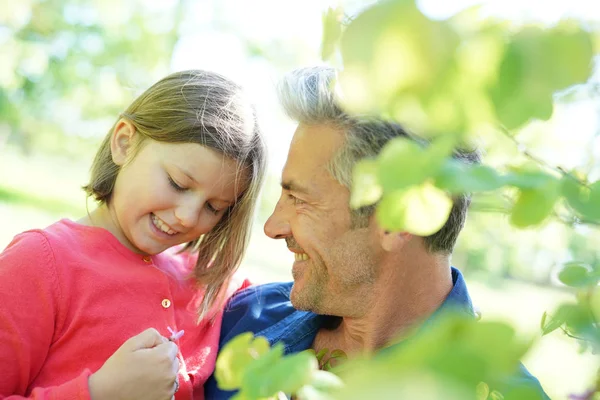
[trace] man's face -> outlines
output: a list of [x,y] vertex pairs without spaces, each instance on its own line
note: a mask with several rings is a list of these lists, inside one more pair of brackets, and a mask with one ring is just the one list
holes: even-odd
[[282,176],[282,193],[273,213],[265,224],[265,233],[272,238],[285,239],[288,247],[296,255],[292,270],[294,283],[291,293],[291,300],[296,309],[308,310],[321,314],[349,317],[359,317],[368,312],[376,270],[379,249],[376,230],[371,226],[365,228],[351,229],[351,216],[349,206],[350,191],[334,179],[326,167],[344,142],[343,133],[336,128],[326,125],[308,125],[300,124],[294,135]]

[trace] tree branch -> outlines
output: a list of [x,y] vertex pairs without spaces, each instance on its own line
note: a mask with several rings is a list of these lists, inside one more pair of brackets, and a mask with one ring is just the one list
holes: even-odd
[[514,143],[518,151],[526,157],[541,166],[547,169],[555,172],[574,181],[578,184],[582,186],[587,188],[588,184],[575,177],[570,173],[560,166],[552,166],[547,162],[540,158],[534,155],[526,149],[524,145],[517,140],[516,137],[503,126],[499,125],[500,130],[502,134]]

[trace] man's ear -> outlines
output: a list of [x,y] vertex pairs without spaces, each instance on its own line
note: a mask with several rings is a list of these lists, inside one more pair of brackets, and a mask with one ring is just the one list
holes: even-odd
[[113,163],[119,166],[123,166],[128,159],[132,151],[136,133],[136,128],[131,122],[123,118],[121,118],[117,123],[112,133],[110,144]]
[[388,252],[393,252],[401,249],[412,238],[412,234],[405,232],[394,232],[388,231],[380,228],[379,235],[381,247]]

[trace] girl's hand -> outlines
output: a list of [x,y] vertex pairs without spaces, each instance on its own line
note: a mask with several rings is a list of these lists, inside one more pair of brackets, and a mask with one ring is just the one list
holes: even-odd
[[89,377],[89,387],[92,400],[168,400],[173,398],[176,387],[176,382],[179,365],[177,358],[178,348],[176,344],[164,337],[154,328],[150,328],[126,341],[104,364],[99,370]]

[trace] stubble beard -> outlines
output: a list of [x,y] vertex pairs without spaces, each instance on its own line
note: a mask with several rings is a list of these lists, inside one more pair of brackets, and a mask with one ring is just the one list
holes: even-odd
[[[291,293],[290,299],[294,308],[304,311],[310,311],[319,314],[323,313],[322,307],[326,292],[328,277],[327,279],[325,266],[321,259],[317,261],[318,266],[314,265],[315,260],[311,259],[308,266],[302,272],[302,276],[294,276],[294,282]],[[297,281],[301,279],[303,280],[302,288],[298,288]]]
[[[328,275],[329,270],[322,259],[311,259],[310,263],[300,276],[294,276],[294,283],[291,294],[291,301],[294,308],[304,311],[309,311],[322,315],[330,315],[342,317],[348,316],[357,317],[367,311],[365,308],[370,299],[368,293],[372,294],[373,288],[376,281],[376,273],[375,260],[368,254],[361,254],[353,253],[342,259],[338,259],[337,263],[352,263],[350,268],[337,265],[339,276],[333,277]],[[298,287],[297,282],[302,278],[302,287]],[[337,279],[336,285],[331,285],[332,279]],[[335,286],[335,293],[331,292],[330,286]]]

